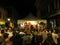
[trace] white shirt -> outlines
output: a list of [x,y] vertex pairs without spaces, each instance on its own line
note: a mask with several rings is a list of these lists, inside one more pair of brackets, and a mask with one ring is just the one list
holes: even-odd
[[57,37],[58,39],[58,34],[54,33],[52,33],[52,37],[54,42],[56,43],[54,44],[58,44]]
[[19,34],[26,34],[24,32],[20,32]]
[[12,37],[13,36],[12,32],[6,32],[9,34],[8,37]]
[[42,32],[43,42],[41,43],[45,43],[44,42],[47,38],[47,36],[48,32],[43,32],[45,31]]

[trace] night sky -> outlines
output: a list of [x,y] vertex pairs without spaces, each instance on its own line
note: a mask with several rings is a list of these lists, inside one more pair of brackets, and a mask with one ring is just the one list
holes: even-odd
[[18,0],[20,1],[16,0],[17,1],[8,0],[10,1],[6,1],[0,2],[0,6],[3,6],[8,12],[8,17],[9,17],[13,16],[11,15],[12,13],[12,9],[10,8],[6,8],[12,6],[13,8],[14,6],[14,8],[18,13],[18,15],[13,15],[18,18],[23,18],[27,16],[30,11],[35,17],[36,15],[36,8],[34,4],[35,4],[35,0]]
[[27,15],[29,12],[33,12],[31,13],[35,14],[35,9],[36,11],[34,4],[35,0],[21,0],[23,1],[18,1],[14,3],[14,6],[18,12],[22,15],[24,15],[20,17],[23,17],[27,16]]

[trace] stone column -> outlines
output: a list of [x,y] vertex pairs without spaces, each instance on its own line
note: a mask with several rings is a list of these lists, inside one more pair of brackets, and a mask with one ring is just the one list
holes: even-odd
[[56,26],[59,27],[60,27],[60,18],[59,14],[56,18]]

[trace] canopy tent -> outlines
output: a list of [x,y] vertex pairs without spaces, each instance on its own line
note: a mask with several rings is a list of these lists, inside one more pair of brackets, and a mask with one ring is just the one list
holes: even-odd
[[38,18],[32,15],[34,14],[30,13],[29,12],[28,16],[27,16],[21,20],[38,20]]
[[29,21],[30,22],[46,22],[44,23],[48,22],[44,19],[40,19],[32,15],[34,14],[30,13],[28,13],[30,14],[23,19],[21,19],[17,20],[17,24],[21,24],[20,23]]

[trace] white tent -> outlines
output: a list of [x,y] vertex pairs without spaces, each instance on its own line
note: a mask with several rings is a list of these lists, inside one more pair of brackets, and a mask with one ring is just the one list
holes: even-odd
[[27,16],[22,20],[40,20],[36,17],[32,15],[34,14],[31,13],[29,13],[28,16]]
[[34,14],[30,13],[29,12],[28,16],[27,16],[23,19],[19,19],[17,22],[17,24],[20,24],[21,22],[30,21],[35,21],[40,22],[38,21],[42,22],[40,21],[45,22],[47,21],[45,20],[43,20],[42,18],[42,20],[32,15]]

